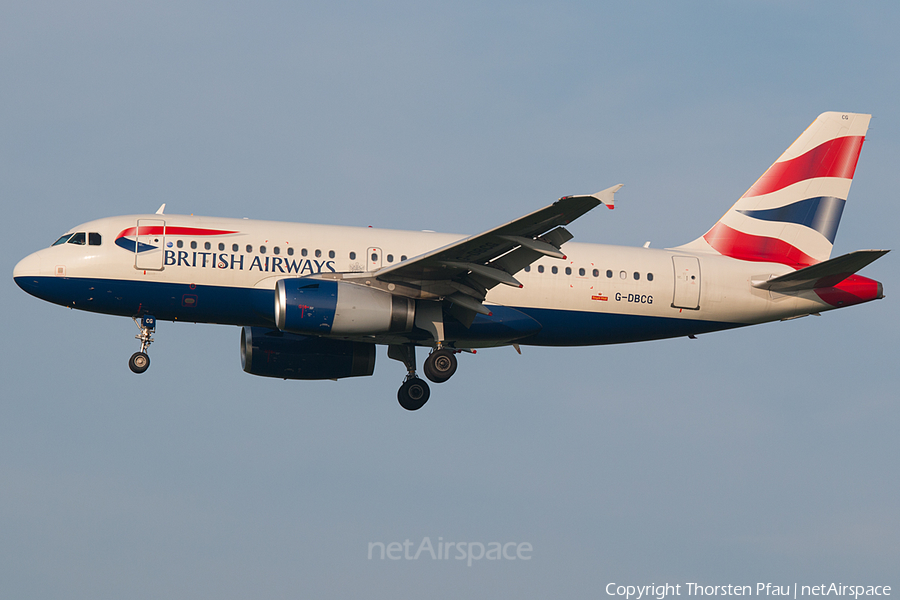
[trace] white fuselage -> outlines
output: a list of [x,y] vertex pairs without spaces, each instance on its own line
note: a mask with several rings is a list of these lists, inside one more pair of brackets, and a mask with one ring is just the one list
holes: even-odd
[[[133,316],[148,308],[134,303],[156,287],[181,296],[168,304],[179,309],[156,310],[159,319],[250,325],[271,325],[273,316],[266,315],[268,296],[254,296],[253,306],[233,306],[246,296],[233,296],[234,290],[272,293],[278,279],[367,272],[377,275],[378,270],[451,243],[464,236],[451,234],[176,215],[136,215],[101,219],[78,226],[70,232],[100,233],[100,245],[65,243],[41,250],[22,260],[16,268],[15,278],[40,280],[54,289],[44,299],[80,309]],[[564,245],[566,260],[544,257],[516,275],[523,288],[500,285],[488,291],[486,304],[524,309],[544,326],[541,334],[520,343],[559,345],[601,344],[685,335],[799,316],[833,308],[814,293],[784,295],[754,288],[750,283],[792,271],[783,264],[742,261],[715,254],[675,249],[636,248],[571,242]],[[582,331],[579,322],[594,316],[650,317],[633,336],[626,331],[631,324],[617,321],[615,327],[598,322]],[[140,220],[142,226],[161,224],[158,233],[135,237],[134,230]],[[467,339],[468,346],[493,345]],[[153,250],[134,251],[143,244],[153,245]],[[600,330],[617,330],[610,339]],[[572,329],[564,332],[548,330],[561,327]]]

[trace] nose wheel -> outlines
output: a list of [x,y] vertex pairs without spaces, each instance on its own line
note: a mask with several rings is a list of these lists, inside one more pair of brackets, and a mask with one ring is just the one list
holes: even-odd
[[139,334],[134,337],[141,342],[141,347],[140,351],[133,354],[129,360],[129,367],[131,371],[137,374],[145,372],[150,367],[150,358],[146,351],[150,344],[153,342],[152,335],[155,331],[155,325],[156,321],[155,317],[148,315],[144,315],[139,319],[134,317],[134,321],[140,330]]
[[144,372],[149,368],[150,360],[149,355],[144,352],[135,352],[129,360],[129,368],[135,373],[139,374]]

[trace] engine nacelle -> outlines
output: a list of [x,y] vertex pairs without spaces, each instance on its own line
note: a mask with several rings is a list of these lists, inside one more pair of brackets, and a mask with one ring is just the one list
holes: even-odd
[[365,335],[385,333],[402,333],[411,331],[414,323],[415,303],[413,299],[394,295],[382,290],[343,282],[302,278],[281,279],[276,283],[275,304],[275,318],[278,329],[289,332],[318,335]]
[[375,364],[375,344],[304,336],[261,327],[243,327],[241,335],[241,362],[243,370],[248,373],[261,376],[305,380],[334,379],[361,376],[372,376]]

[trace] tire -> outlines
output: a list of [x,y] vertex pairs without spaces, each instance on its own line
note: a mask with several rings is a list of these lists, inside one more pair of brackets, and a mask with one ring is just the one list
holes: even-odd
[[150,358],[146,353],[140,352],[135,352],[129,360],[129,367],[134,373],[139,374],[144,372],[150,367]]
[[428,400],[430,396],[430,390],[426,382],[418,378],[413,378],[404,382],[398,392],[398,401],[403,408],[409,411],[414,411],[420,409]]
[[427,378],[434,383],[442,383],[447,381],[457,370],[458,364],[455,354],[451,350],[441,349],[430,354],[423,366],[423,370]]

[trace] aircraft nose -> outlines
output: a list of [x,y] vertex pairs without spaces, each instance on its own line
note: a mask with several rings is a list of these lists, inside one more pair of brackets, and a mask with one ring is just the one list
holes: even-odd
[[42,275],[41,271],[42,263],[41,257],[36,252],[19,261],[14,268],[14,279],[17,285],[29,294],[34,294],[38,283],[37,279]]

